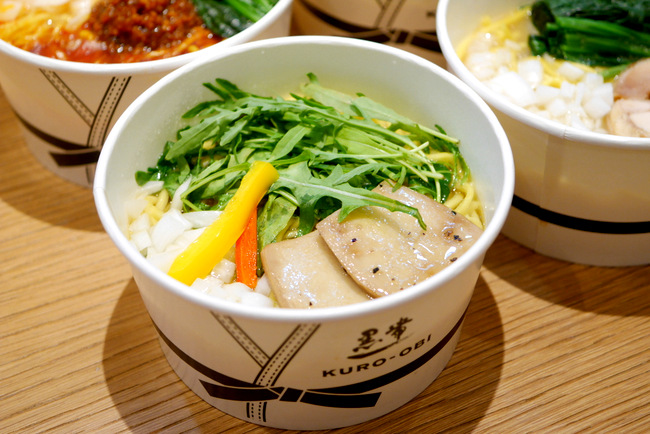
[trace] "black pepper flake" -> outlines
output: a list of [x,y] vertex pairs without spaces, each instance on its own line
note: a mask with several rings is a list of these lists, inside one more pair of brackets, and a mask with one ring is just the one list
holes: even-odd
[[452,210],[451,213],[454,215],[458,214],[455,212],[457,211]]
[[450,260],[450,262],[454,262],[459,258],[455,257],[452,257]]
[[351,241],[353,243],[357,241],[357,238],[352,238]]
[[374,267],[372,271],[373,273],[373,274],[378,272],[379,271],[379,267]]
[[462,241],[461,237],[458,235],[454,235],[454,240],[458,241]]

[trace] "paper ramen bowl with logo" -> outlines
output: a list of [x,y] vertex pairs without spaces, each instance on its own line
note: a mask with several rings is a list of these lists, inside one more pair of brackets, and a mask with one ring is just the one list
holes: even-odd
[[[134,277],[159,337],[165,355],[178,376],[199,396],[223,412],[252,423],[286,429],[324,429],[356,424],[384,415],[411,400],[434,380],[452,356],[485,253],[499,233],[510,204],[514,182],[514,167],[505,134],[487,105],[456,77],[434,64],[405,51],[379,44],[347,38],[320,36],[296,36],[248,43],[205,57],[166,76],[135,101],[120,118],[110,134],[100,156],[94,186],[97,209],[107,233],[132,266]],[[125,201],[136,189],[134,173],[156,163],[166,140],[174,137],[180,125],[180,115],[199,102],[215,98],[202,84],[223,77],[243,89],[259,95],[275,96],[298,92],[308,73],[315,74],[322,85],[352,94],[360,92],[426,125],[442,124],[447,132],[460,138],[461,149],[471,169],[488,221],[485,232],[467,252],[442,272],[400,293],[353,305],[308,310],[252,307],[214,298],[183,285],[156,268],[137,251],[125,236]]]
[[437,15],[437,29],[440,42],[449,69],[471,87],[492,107],[508,135],[515,161],[516,179],[512,209],[502,231],[506,236],[544,255],[567,261],[598,266],[630,266],[650,263],[650,139],[625,137],[585,131],[542,118],[508,101],[481,82],[465,67],[455,49],[467,36],[477,29],[483,17],[490,16],[498,18],[530,3],[525,0],[440,0]]
[[42,165],[64,179],[86,187],[91,185],[99,152],[108,133],[121,113],[143,91],[171,71],[197,58],[249,41],[289,35],[292,0],[279,0],[275,7],[261,19],[243,31],[214,45],[198,51],[166,59],[135,63],[113,64],[97,64],[66,61],[41,56],[15,47],[0,39],[0,85],[19,121],[29,150]]

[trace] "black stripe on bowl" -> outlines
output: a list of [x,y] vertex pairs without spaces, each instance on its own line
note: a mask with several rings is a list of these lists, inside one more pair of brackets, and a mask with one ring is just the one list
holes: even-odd
[[567,228],[581,231],[606,234],[633,234],[650,233],[650,221],[626,222],[613,222],[585,219],[571,216],[545,209],[520,197],[515,195],[512,202],[513,207],[542,221]]

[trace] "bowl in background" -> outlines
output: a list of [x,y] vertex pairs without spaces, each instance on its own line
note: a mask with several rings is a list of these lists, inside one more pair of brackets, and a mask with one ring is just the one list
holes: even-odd
[[378,2],[374,0],[356,0],[352,2],[345,0],[295,0],[294,5],[294,30],[297,34],[345,36],[383,43],[400,48],[421,56],[440,65],[444,65],[444,60],[436,36],[435,22],[436,0],[411,0]]
[[571,262],[600,266],[630,266],[650,263],[650,139],[624,137],[585,131],[548,120],[510,102],[478,80],[467,68],[458,56],[455,49],[466,37],[477,29],[482,18],[488,16],[498,18],[529,2],[525,0],[439,0],[437,14],[437,31],[442,50],[450,70],[480,95],[492,108],[507,133],[514,157],[516,170],[516,179],[513,205],[503,229],[504,235],[543,255]]
[[[295,36],[248,43],[217,52],[174,71],[142,94],[122,115],[108,137],[100,155],[93,189],[98,213],[109,236],[129,262],[142,297],[160,337],[160,343],[171,366],[190,389],[219,410],[252,423],[286,429],[327,429],[360,423],[388,413],[412,399],[438,376],[454,351],[485,252],[498,235],[509,208],[514,184],[514,168],[505,133],[485,103],[455,76],[423,58],[383,44],[331,36]],[[485,210],[487,227],[474,246],[439,274],[403,292],[355,305],[308,310],[252,307],[218,299],[189,288],[164,273],[146,260],[127,239],[125,201],[137,189],[134,173],[156,162],[167,139],[173,138],[180,125],[180,115],[200,101],[215,98],[202,84],[224,77],[242,89],[260,95],[276,96],[296,92],[311,71],[324,86],[350,93],[360,92],[425,125],[439,124],[461,139],[461,149],[470,167]],[[384,342],[367,354],[357,348],[365,332],[382,333]],[[384,335],[392,328],[398,333]]]
[[142,92],[169,72],[198,58],[248,41],[289,35],[292,0],[279,0],[272,10],[245,30],[214,45],[195,52],[165,59],[134,63],[114,64],[99,64],[65,61],[42,56],[20,49],[0,39],[0,85],[9,103],[19,120],[29,150],[42,165],[64,179],[90,188],[99,152],[108,133],[121,113]]

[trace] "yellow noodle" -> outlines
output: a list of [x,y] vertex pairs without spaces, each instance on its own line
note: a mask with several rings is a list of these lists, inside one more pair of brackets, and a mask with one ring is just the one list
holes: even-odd
[[[516,70],[519,61],[529,59],[538,59],[542,63],[544,75],[542,84],[559,88],[566,79],[557,72],[559,68],[563,63],[568,61],[555,59],[547,55],[541,56],[531,56],[528,44],[528,33],[522,30],[522,26],[528,22],[529,8],[521,9],[498,20],[492,20],[487,17],[483,19],[479,28],[460,43],[457,50],[459,57],[463,60],[467,55],[467,50],[471,43],[482,35],[490,35],[494,45],[492,50],[509,48],[513,55],[509,66],[509,70]],[[597,68],[574,62],[569,63],[581,69],[586,73],[597,72]],[[521,50],[514,49],[506,45],[506,40],[514,42],[520,46]]]
[[155,205],[156,208],[162,211],[165,211],[169,202],[169,198],[170,200],[169,194],[166,189],[162,189],[158,195]]
[[[68,5],[64,5],[52,10],[31,10],[24,8],[16,19],[8,22],[0,22],[0,39],[10,43],[19,48],[30,51],[36,41],[55,40],[60,32],[69,21],[80,18],[69,13]],[[151,60],[163,57],[177,56],[184,53],[198,50],[197,40],[203,37],[200,33],[195,32],[175,46],[159,50],[153,50],[147,53],[143,53],[143,60]],[[82,30],[78,36],[89,40],[94,38],[92,33]]]
[[478,30],[472,33],[462,40],[461,41],[456,48],[457,55],[462,59],[466,56],[468,47],[473,40],[476,39],[479,34],[490,34],[501,41],[505,40],[507,35],[510,31],[508,26],[519,24],[528,17],[530,9],[528,8],[524,8],[517,11],[513,14],[510,14],[498,20],[492,20],[489,18],[483,18]]
[[145,209],[145,213],[149,216],[150,222],[153,225],[159,221],[163,214],[163,212],[159,209],[152,205],[148,205]]
[[482,219],[477,212],[473,212],[471,215],[467,216],[468,219],[477,226],[481,228],[483,228],[483,223]]
[[479,227],[483,229],[485,225],[482,206],[480,201],[475,193],[474,183],[470,181],[466,181],[455,188],[449,195],[444,205],[467,218]]
[[523,20],[528,18],[530,12],[530,8],[526,7],[518,10],[514,13],[506,16],[496,21],[485,20],[487,23],[483,29],[484,33],[492,33],[508,27],[515,24],[519,24]]
[[474,191],[473,184],[469,183],[465,183],[462,187],[464,187],[465,196],[461,202],[454,210],[462,215],[466,215],[471,209],[471,205],[474,198]]
[[55,33],[59,32],[67,19],[68,15],[64,14],[58,14],[54,18],[54,14],[44,11],[35,11],[27,15],[23,15],[10,22],[0,24],[0,38],[20,48],[24,48],[27,45],[40,38],[52,37]]
[[575,62],[564,60],[560,60],[547,56],[538,56],[536,57],[530,56],[530,58],[539,59],[543,67],[544,77],[542,83],[546,85],[559,88],[564,81],[568,80],[558,73],[558,69],[565,63],[569,63],[587,73],[593,73],[597,72],[597,69],[593,67]]
[[158,193],[146,196],[148,204],[145,208],[144,212],[149,216],[149,220],[152,226],[159,221],[162,216],[169,208],[170,202],[170,198],[169,194],[166,189],[163,189]]
[[464,198],[465,197],[463,193],[462,193],[457,190],[453,190],[455,191],[451,192],[448,198],[445,202],[444,204],[448,207],[453,210],[455,210],[457,206],[461,203]]

